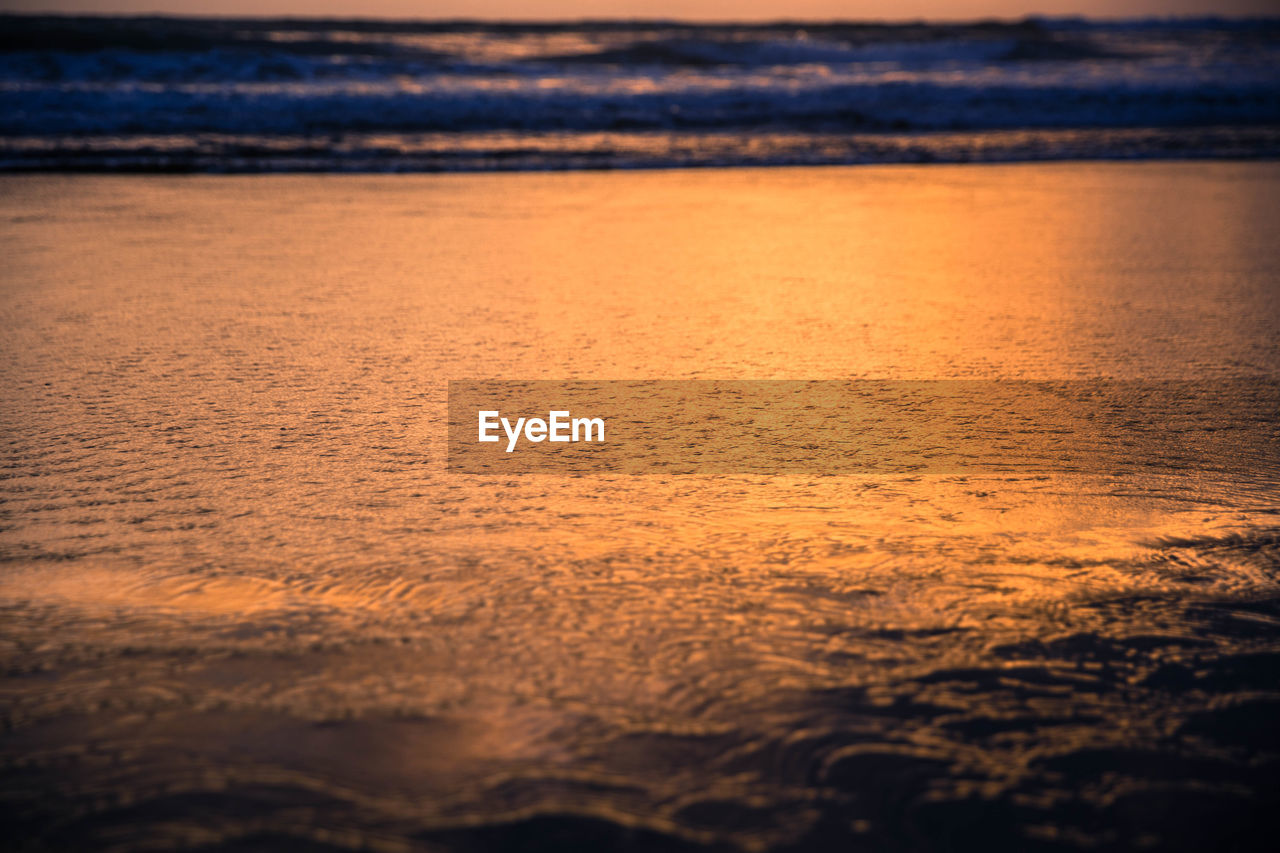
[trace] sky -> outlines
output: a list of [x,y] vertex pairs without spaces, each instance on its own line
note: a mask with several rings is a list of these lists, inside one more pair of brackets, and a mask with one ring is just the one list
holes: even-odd
[[1130,17],[1184,15],[1280,15],[1280,0],[894,0],[647,0],[381,0],[220,0],[214,3],[191,0],[0,0],[0,10],[23,12],[142,13],[413,18],[502,18],[523,20],[593,18],[667,18],[705,20],[818,19],[859,19],[864,20],[1014,18],[1030,15],[1084,15],[1094,17]]

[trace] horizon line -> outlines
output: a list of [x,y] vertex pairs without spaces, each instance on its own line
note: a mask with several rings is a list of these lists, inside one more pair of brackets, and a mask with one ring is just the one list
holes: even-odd
[[144,12],[132,13],[7,10],[0,8],[0,18],[228,21],[259,21],[263,22],[318,21],[450,25],[504,25],[508,26],[659,25],[751,26],[806,26],[944,24],[959,25],[1010,24],[1037,22],[1104,22],[1110,24],[1221,22],[1280,22],[1280,14],[1262,15],[1244,13],[1176,14],[1135,16],[1029,14],[1020,16],[947,17],[813,18],[744,18],[696,17],[682,18],[637,16],[524,18],[493,16],[410,17],[367,15],[326,15],[250,13],[216,14],[168,12]]

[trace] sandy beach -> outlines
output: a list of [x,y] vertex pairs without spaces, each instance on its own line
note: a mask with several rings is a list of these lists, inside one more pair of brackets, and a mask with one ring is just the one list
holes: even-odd
[[[35,849],[871,849],[1262,849],[1277,828],[1280,692],[1280,458],[1226,474],[1210,459],[1132,475],[1114,470],[977,475],[466,476],[444,468],[446,392],[449,379],[1125,380],[1273,387],[1280,378],[1280,164],[1151,162],[411,176],[8,176],[0,179],[3,475],[0,479],[0,798],[7,836]],[[1211,430],[1275,430],[1276,412],[1219,404],[1193,415]]]

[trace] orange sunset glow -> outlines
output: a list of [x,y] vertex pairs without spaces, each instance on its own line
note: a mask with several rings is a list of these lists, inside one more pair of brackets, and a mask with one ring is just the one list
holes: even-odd
[[627,6],[623,4],[230,4],[183,18],[181,5],[67,2],[0,17],[0,314],[4,319],[0,432],[0,828],[15,850],[410,851],[1263,851],[1279,829],[1280,448],[1280,21],[1176,16],[1269,13],[1254,6],[957,3]]
[[1276,11],[1269,0],[1227,0],[1215,3],[1204,0],[1042,0],[1030,4],[1024,0],[910,0],[893,4],[856,0],[796,0],[787,4],[772,0],[742,0],[730,3],[723,0],[659,0],[645,3],[621,0],[541,0],[537,5],[506,0],[439,0],[427,4],[413,0],[371,0],[359,3],[348,0],[223,0],[214,8],[187,0],[2,0],[0,8],[12,11],[99,14],[271,15],[351,18],[366,17],[397,19],[458,19],[557,20],[622,18],[684,20],[870,20],[1015,18],[1031,15],[1110,17],[1133,17],[1183,15],[1269,15]]

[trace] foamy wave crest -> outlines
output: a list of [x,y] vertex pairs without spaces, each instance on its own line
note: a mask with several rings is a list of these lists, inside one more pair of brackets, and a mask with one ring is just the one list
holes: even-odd
[[[809,145],[788,145],[803,162],[866,162],[868,147],[831,146],[830,137],[863,134],[1152,129],[1184,132],[1186,143],[1108,146],[1106,133],[1062,157],[1276,156],[1273,144],[1205,146],[1203,128],[1230,128],[1236,141],[1280,124],[1280,21],[1106,24],[1042,21],[972,25],[854,25],[516,24],[7,17],[0,36],[0,168],[118,168],[121,158],[135,164],[139,137],[204,138],[204,157],[152,162],[153,168],[238,169],[230,149],[219,159],[206,143],[211,135],[306,141],[309,168],[348,169],[353,161],[342,153],[352,134],[454,134],[463,152],[478,134],[676,134],[681,141],[637,157],[634,151],[606,152],[600,166],[770,163],[758,153],[779,135],[802,136]],[[397,142],[370,168],[422,168]],[[715,157],[684,157],[706,134],[734,135],[736,145],[715,144]],[[1020,159],[996,141],[968,159]],[[545,156],[520,168],[574,168],[578,161]],[[875,163],[902,160],[891,143]],[[258,168],[291,168],[290,163],[258,160]],[[86,157],[86,139],[102,157]]]

